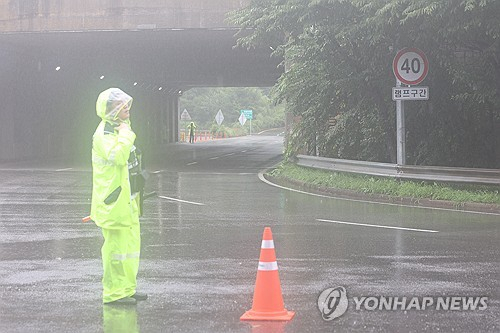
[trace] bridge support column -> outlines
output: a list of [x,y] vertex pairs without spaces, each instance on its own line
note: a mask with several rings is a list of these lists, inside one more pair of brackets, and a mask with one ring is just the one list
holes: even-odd
[[132,121],[133,127],[137,132],[137,145],[149,155],[155,148],[165,144],[173,143],[178,141],[178,112],[179,98],[178,94],[169,94],[157,92],[142,92],[135,93],[134,98],[134,102],[132,114]]
[[160,104],[158,108],[159,114],[158,120],[154,126],[159,127],[158,132],[161,133],[159,140],[155,143],[163,144],[164,143],[171,143],[178,142],[178,131],[179,133],[178,124],[178,114],[179,96],[176,94],[170,94],[162,96]]
[[167,123],[168,133],[167,142],[170,143],[178,142],[179,132],[179,94],[168,95],[168,100],[166,113],[167,117]]

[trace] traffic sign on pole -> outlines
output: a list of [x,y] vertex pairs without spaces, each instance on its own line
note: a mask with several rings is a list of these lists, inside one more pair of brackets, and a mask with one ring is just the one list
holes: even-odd
[[216,121],[219,126],[220,126],[224,119],[224,118],[223,114],[221,110],[219,110],[215,118]]
[[240,118],[239,116],[239,121],[242,127],[246,122],[247,120],[247,118],[246,118],[244,113],[241,113]]
[[182,120],[187,121],[191,120],[191,117],[186,109],[184,109],[180,117],[181,119]]
[[428,73],[429,67],[428,61],[423,51],[417,48],[404,48],[397,53],[393,61],[393,72],[396,77],[401,83],[409,85],[415,85],[423,81]]
[[429,91],[428,87],[415,86],[411,87],[392,87],[392,101],[401,100],[429,100]]
[[[243,126],[247,119],[250,123],[250,136],[252,133],[252,124],[253,114],[253,110],[249,109],[247,110],[240,110],[240,114],[241,114],[239,119],[242,126]],[[241,118],[243,117],[244,119]]]
[[396,87],[392,89],[392,97],[396,104],[397,149],[397,165],[406,165],[406,140],[405,119],[404,100],[424,100],[428,99],[428,87],[405,87],[401,84],[411,85],[415,85],[423,81],[428,73],[429,67],[428,61],[423,51],[417,48],[404,48],[398,52],[393,60],[393,71],[396,78]]
[[244,114],[246,119],[248,120],[252,120],[253,118],[253,110],[240,110],[240,113]]

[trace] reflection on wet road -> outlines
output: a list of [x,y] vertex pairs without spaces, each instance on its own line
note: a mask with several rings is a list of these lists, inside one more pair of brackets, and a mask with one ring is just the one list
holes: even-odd
[[[0,332],[107,332],[112,331],[139,332],[295,332],[372,331],[415,332],[423,331],[490,332],[500,331],[500,269],[499,263],[500,217],[496,216],[368,203],[312,196],[271,186],[259,180],[258,172],[281,161],[282,138],[274,136],[251,136],[204,143],[170,145],[149,158],[148,167],[152,172],[146,191],[156,191],[160,197],[146,201],[142,229],[142,248],[139,287],[151,297],[133,309],[108,309],[101,305],[101,233],[92,223],[81,223],[81,217],[89,214],[91,175],[88,167],[75,165],[0,165]],[[296,317],[288,323],[240,322],[239,317],[250,308],[258,263],[262,232],[266,225],[272,228],[286,309],[296,311]],[[418,309],[400,310],[356,309],[354,298],[365,296],[433,297],[446,296],[488,296],[488,308],[483,310],[452,310]],[[317,301],[322,290],[337,286],[346,287],[349,304],[348,312],[331,321],[322,320]]]

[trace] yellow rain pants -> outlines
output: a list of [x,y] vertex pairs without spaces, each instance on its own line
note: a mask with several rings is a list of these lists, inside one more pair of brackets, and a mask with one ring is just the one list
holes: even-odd
[[125,297],[129,297],[135,294],[137,283],[136,279],[139,267],[140,247],[140,224],[138,223],[127,228],[113,229],[102,228],[102,232],[104,237],[104,243],[101,250],[103,263],[103,277],[102,281],[103,287],[103,302],[106,303],[112,302]]

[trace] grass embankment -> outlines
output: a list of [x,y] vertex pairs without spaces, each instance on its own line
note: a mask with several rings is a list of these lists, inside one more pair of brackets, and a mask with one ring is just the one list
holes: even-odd
[[294,180],[312,186],[320,188],[328,188],[342,190],[349,190],[360,194],[385,195],[396,198],[410,198],[416,200],[421,199],[444,200],[454,202],[457,206],[466,203],[475,203],[500,204],[500,186],[470,185],[415,181],[399,181],[394,179],[338,172],[334,172],[303,167],[290,163],[285,163],[268,173],[271,176],[283,180]]

